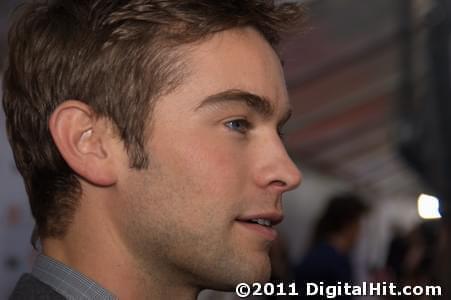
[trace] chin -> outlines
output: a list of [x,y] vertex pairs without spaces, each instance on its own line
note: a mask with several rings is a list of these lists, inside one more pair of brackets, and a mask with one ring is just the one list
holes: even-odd
[[[205,288],[217,290],[222,291],[234,291],[237,284],[242,283],[252,284],[257,282],[262,283],[270,281],[271,271],[271,266],[270,261],[268,257],[264,260],[259,260],[249,261],[246,263],[240,262],[242,263],[237,262],[236,264],[230,264],[228,269],[221,274],[217,274],[216,280],[212,283],[213,276],[210,276],[210,281]],[[214,275],[212,272],[210,275]]]
[[269,264],[268,265],[268,266],[263,269],[263,268],[257,272],[250,278],[251,280],[244,281],[244,282],[251,283],[258,282],[262,283],[267,282],[270,280],[271,276],[271,268]]
[[263,256],[256,259],[250,260],[248,264],[243,264],[242,269],[241,276],[238,276],[242,279],[238,283],[243,282],[247,283],[262,282],[260,283],[269,281],[271,274],[271,262],[268,254],[266,252]]

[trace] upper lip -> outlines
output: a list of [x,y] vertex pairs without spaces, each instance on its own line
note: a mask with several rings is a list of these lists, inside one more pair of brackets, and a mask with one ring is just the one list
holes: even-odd
[[280,212],[267,212],[267,213],[247,214],[236,219],[239,221],[244,221],[246,222],[255,219],[263,219],[271,221],[271,225],[276,225],[282,222],[283,218],[284,218],[283,214]]

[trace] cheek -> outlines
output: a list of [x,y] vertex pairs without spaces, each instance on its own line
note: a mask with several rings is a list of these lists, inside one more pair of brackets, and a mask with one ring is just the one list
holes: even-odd
[[248,177],[249,168],[247,156],[243,148],[237,147],[237,143],[232,142],[219,137],[213,137],[205,135],[196,136],[190,135],[180,136],[177,142],[165,144],[172,146],[158,148],[158,153],[164,156],[160,161],[166,164],[175,177],[184,177],[204,187],[210,183],[212,188],[216,187],[227,186],[236,189],[245,184]]
[[217,138],[213,138],[186,136],[181,136],[173,147],[163,147],[162,143],[152,157],[158,161],[160,171],[164,174],[166,190],[170,190],[171,196],[170,200],[184,216],[183,220],[188,221],[187,225],[196,230],[203,230],[207,227],[223,226],[238,212],[245,201],[245,190],[249,183],[244,155],[231,145]]

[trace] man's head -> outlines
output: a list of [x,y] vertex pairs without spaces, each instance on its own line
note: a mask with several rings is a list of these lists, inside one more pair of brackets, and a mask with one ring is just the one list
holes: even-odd
[[3,103],[7,118],[7,129],[19,171],[23,175],[41,239],[64,237],[82,201],[109,198],[105,213],[112,220],[120,238],[146,271],[150,260],[164,262],[178,271],[182,270],[198,285],[207,282],[209,287],[226,288],[241,280],[261,280],[267,277],[269,265],[266,248],[273,232],[251,222],[252,219],[269,219],[276,222],[281,212],[281,194],[299,184],[300,174],[287,155],[277,132],[288,117],[290,108],[280,63],[272,47],[278,40],[278,34],[302,14],[298,6],[287,4],[275,6],[272,1],[163,1],[142,0],[122,1],[39,1],[23,8],[23,13],[11,29],[9,63],[5,74]]
[[369,212],[369,205],[358,195],[351,192],[347,192],[334,195],[329,200],[324,211],[317,222],[314,234],[314,243],[324,240],[331,240],[339,237],[340,241],[344,241],[344,248],[347,252],[353,247],[359,235],[361,219]]

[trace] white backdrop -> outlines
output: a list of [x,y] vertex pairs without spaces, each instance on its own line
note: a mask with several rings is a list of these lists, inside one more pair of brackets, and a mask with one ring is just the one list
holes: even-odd
[[[2,107],[0,110],[0,299],[6,299],[21,273],[29,271],[34,254],[34,252],[29,241],[33,224],[22,179],[15,166],[11,150],[6,137],[5,126],[5,119]],[[0,88],[0,97],[1,95],[1,86]]]

